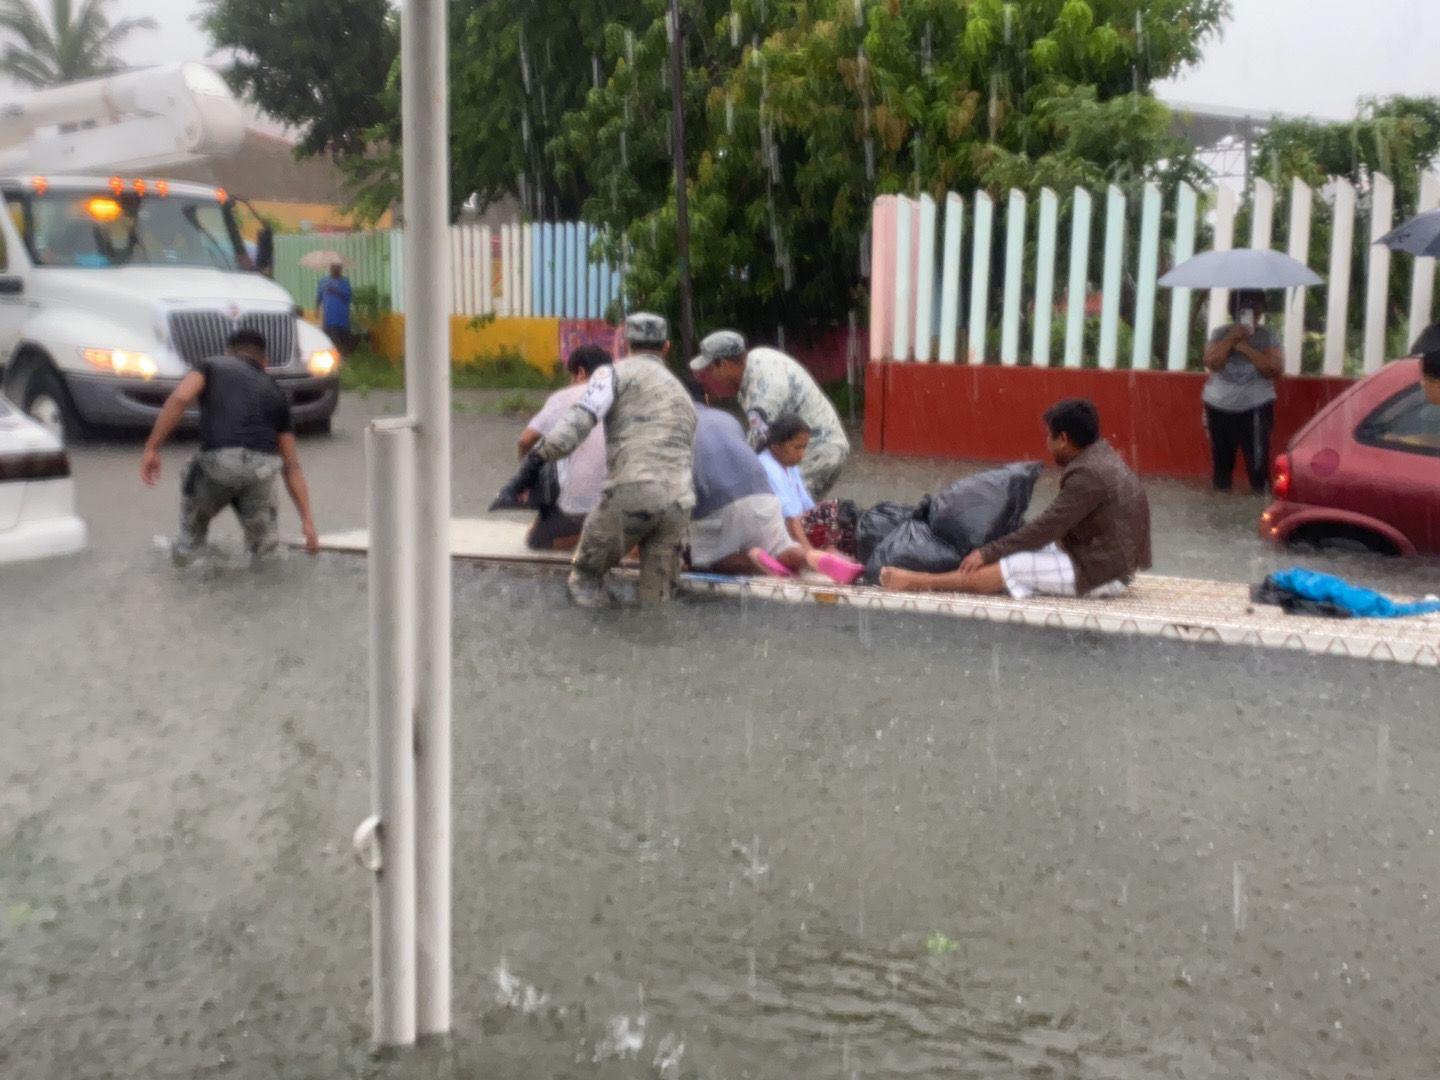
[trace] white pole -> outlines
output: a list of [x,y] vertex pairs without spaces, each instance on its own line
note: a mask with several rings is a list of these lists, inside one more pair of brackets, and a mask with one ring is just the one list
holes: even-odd
[[993,220],[993,201],[986,191],[976,191],[974,203],[975,222],[972,253],[972,276],[969,324],[969,340],[966,362],[972,364],[984,364],[988,323],[987,315]]
[[1388,292],[1390,269],[1390,249],[1375,242],[1392,229],[1393,224],[1394,184],[1384,173],[1376,173],[1372,176],[1370,237],[1363,339],[1363,361],[1366,374],[1378,370],[1386,360],[1386,339]]
[[[1233,249],[1234,229],[1237,201],[1234,191],[1223,183],[1218,183],[1215,189],[1215,214],[1213,251],[1227,251]],[[1210,289],[1209,307],[1207,321],[1207,336],[1224,323],[1228,317],[1228,289]]]
[[1058,198],[1055,192],[1047,187],[1040,192],[1039,208],[1037,265],[1032,353],[1032,366],[1049,367],[1051,360],[1055,270],[1058,224]]
[[365,434],[368,474],[370,663],[369,684],[372,761],[372,801],[377,817],[378,858],[373,866],[372,939],[373,1041],[381,1047],[411,1045],[416,1039],[416,922],[415,773],[413,715],[415,684],[415,618],[413,505],[414,491],[414,423],[408,418],[374,420]]
[[1345,180],[1336,180],[1334,190],[1332,240],[1327,288],[1327,309],[1323,371],[1330,376],[1342,376],[1347,345],[1348,315],[1348,301],[1356,196],[1355,188]]
[[943,249],[943,262],[938,360],[943,363],[954,363],[957,351],[957,333],[964,210],[964,201],[958,194],[951,192],[946,195]]
[[1082,362],[1085,310],[1087,302],[1089,245],[1093,202],[1090,193],[1078,187],[1073,192],[1072,224],[1067,292],[1066,333],[1063,362],[1066,367],[1080,367]]
[[[1173,371],[1184,370],[1187,365],[1188,342],[1191,307],[1191,290],[1176,288],[1171,293],[1170,328],[1167,355],[1167,369]],[[1180,265],[1194,255],[1197,218],[1197,198],[1195,190],[1189,184],[1181,183],[1178,187],[1173,265]]]
[[1107,200],[1103,276],[1102,281],[1102,306],[1098,366],[1103,369],[1115,369],[1117,361],[1122,279],[1124,258],[1125,220],[1127,199],[1117,186],[1111,184],[1107,190]]
[[[1430,322],[1434,290],[1436,259],[1432,257],[1417,258],[1413,260],[1409,324],[1406,345],[1407,349]],[[1427,171],[1422,174],[1417,212],[1424,212],[1440,206],[1440,175]]]
[[[1292,182],[1290,207],[1289,246],[1288,254],[1298,261],[1308,265],[1313,197],[1311,187],[1297,177]],[[1306,289],[1296,288],[1287,291],[1284,331],[1285,374],[1296,375],[1301,374],[1304,339],[1304,324]]]
[[1143,193],[1140,247],[1136,281],[1137,287],[1131,362],[1132,369],[1148,369],[1151,365],[1155,317],[1159,243],[1161,224],[1162,196],[1158,185],[1152,182],[1145,184]]
[[1002,364],[1012,366],[1018,363],[1020,351],[1021,292],[1023,279],[1023,265],[1027,204],[1025,194],[1017,189],[1011,189],[1008,196],[1006,231],[1006,257],[1004,275],[1000,359]]
[[417,601],[415,727],[417,811],[417,1028],[420,1035],[447,1033],[451,1027],[450,794],[451,693],[450,476],[450,338],[444,291],[433,286],[449,279],[447,232],[449,193],[446,7],[444,0],[409,0],[401,6],[403,175],[406,220],[407,364],[407,406],[416,423],[416,593]]

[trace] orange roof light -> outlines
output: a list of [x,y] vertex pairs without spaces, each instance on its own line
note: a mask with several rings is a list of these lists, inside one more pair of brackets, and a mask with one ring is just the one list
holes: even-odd
[[31,182],[32,189],[38,194],[43,195],[48,190],[49,182],[45,176],[36,176],[32,177]]
[[92,219],[98,222],[107,223],[117,220],[122,214],[121,204],[113,198],[101,197],[96,196],[87,200],[85,205],[86,211]]
[[124,192],[124,183],[118,176],[110,177],[109,184],[110,189],[117,197]]
[[215,188],[215,195],[217,199],[221,204],[227,201],[229,197],[227,191],[223,188]]
[[167,181],[162,179],[155,182],[155,190],[158,195],[162,197],[168,197],[169,191],[169,185]]
[[136,178],[133,182],[133,188],[137,195],[143,196],[146,191],[146,184],[144,180]]

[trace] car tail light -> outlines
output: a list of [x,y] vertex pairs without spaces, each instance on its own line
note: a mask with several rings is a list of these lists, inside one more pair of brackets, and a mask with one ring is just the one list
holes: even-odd
[[1290,495],[1292,484],[1292,469],[1290,456],[1285,453],[1275,456],[1272,472],[1272,488],[1274,496],[1279,499],[1287,499]]
[[71,471],[67,454],[63,450],[29,452],[10,455],[0,455],[0,482],[57,479],[71,476]]

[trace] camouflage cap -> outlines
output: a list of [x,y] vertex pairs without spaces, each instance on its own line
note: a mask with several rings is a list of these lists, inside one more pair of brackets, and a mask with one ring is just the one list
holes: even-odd
[[700,354],[690,361],[691,371],[702,371],[716,361],[743,357],[747,352],[745,338],[738,332],[731,330],[719,330],[708,335],[700,342]]
[[625,339],[629,345],[638,347],[645,346],[662,347],[669,339],[668,324],[664,317],[657,314],[646,312],[637,312],[627,316],[624,326]]

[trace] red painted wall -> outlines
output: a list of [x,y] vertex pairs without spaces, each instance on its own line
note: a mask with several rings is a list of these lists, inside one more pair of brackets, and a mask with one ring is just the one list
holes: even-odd
[[[988,461],[1043,458],[1045,451],[1042,413],[1055,401],[1068,397],[1086,397],[1096,402],[1105,436],[1139,473],[1176,477],[1209,477],[1209,445],[1202,423],[1201,393],[1205,375],[1185,372],[1127,371],[874,362],[866,370],[865,447],[874,452]],[[1351,385],[1351,379],[1299,377],[1279,383],[1273,451],[1277,452],[1322,407]]]

